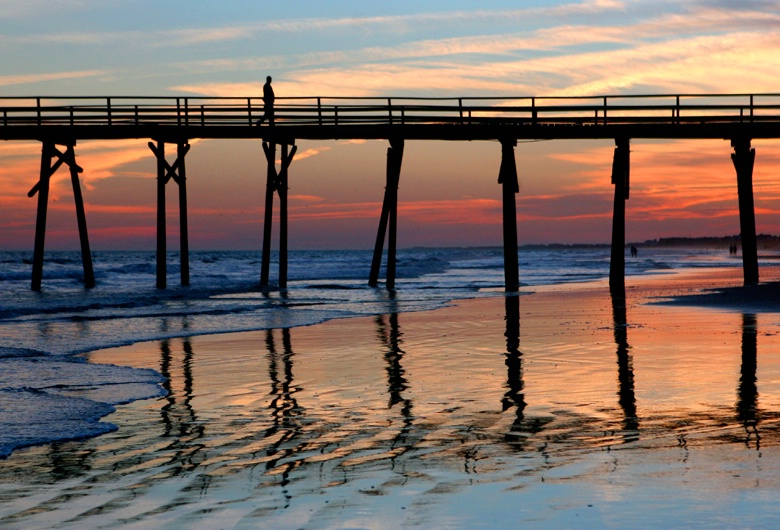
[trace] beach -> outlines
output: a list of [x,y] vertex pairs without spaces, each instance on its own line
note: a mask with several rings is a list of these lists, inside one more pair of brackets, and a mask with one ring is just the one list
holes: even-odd
[[[89,362],[155,369],[165,377],[166,396],[124,404],[106,418],[119,429],[98,437],[20,449],[0,464],[0,524],[5,528],[512,528],[528,525],[539,527],[771,527],[780,514],[775,495],[780,487],[780,357],[780,313],[766,308],[761,312],[656,302],[718,286],[738,286],[739,269],[717,269],[629,278],[626,300],[612,298],[604,281],[524,288],[520,297],[495,296],[456,302],[442,309],[333,320],[312,326],[164,339],[86,353]],[[512,315],[519,309],[519,334]]]

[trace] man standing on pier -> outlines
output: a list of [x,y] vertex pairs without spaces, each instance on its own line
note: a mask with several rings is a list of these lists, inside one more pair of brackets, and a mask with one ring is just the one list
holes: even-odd
[[264,120],[268,117],[269,125],[274,125],[274,103],[275,97],[273,89],[271,85],[272,79],[271,75],[266,77],[266,82],[263,87],[264,115],[258,120],[257,125],[261,125]]

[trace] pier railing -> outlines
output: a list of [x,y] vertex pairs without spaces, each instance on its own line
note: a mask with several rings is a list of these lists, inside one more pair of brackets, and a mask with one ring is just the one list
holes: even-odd
[[[736,94],[718,95],[682,94],[675,95],[594,96],[590,97],[528,97],[398,98],[278,97],[274,106],[275,126],[351,126],[434,124],[473,125],[509,124],[514,125],[552,125],[697,124],[780,122],[780,94]],[[154,125],[181,127],[243,127],[255,125],[265,112],[261,97],[222,97],[0,97],[0,124],[4,128],[19,126],[88,126],[117,127]]]

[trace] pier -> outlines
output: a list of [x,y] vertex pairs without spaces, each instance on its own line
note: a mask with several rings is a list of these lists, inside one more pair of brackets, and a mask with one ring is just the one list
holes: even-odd
[[[150,139],[149,146],[157,161],[157,288],[167,288],[165,202],[166,184],[173,179],[179,192],[181,285],[190,285],[185,159],[192,139],[258,139],[266,156],[266,194],[260,285],[269,286],[273,206],[278,194],[280,214],[278,287],[287,287],[287,183],[298,140],[386,140],[389,144],[386,163],[387,180],[368,284],[378,286],[382,258],[386,242],[386,289],[394,289],[398,190],[405,142],[432,140],[467,141],[492,141],[500,145],[498,183],[501,187],[505,290],[514,293],[519,289],[516,199],[519,189],[514,149],[518,140],[614,139],[615,143],[611,180],[615,192],[609,289],[617,293],[625,291],[625,213],[630,187],[630,143],[632,139],[721,139],[730,142],[736,175],[745,285],[759,282],[752,177],[756,151],[750,146],[753,139],[780,138],[780,94],[685,94],[667,95],[568,97],[436,98],[350,98],[314,97],[276,98],[273,123],[256,124],[263,114],[263,98],[117,97],[0,97],[0,140],[31,140],[42,142],[40,177],[27,195],[38,199],[31,288],[41,290],[50,177],[63,165],[69,167],[74,193],[84,271],[84,283],[87,288],[95,286],[84,205],[78,175],[85,170],[76,164],[77,141],[88,140]],[[166,143],[176,152],[173,162],[167,160]],[[281,152],[281,166],[277,168],[277,147]]]

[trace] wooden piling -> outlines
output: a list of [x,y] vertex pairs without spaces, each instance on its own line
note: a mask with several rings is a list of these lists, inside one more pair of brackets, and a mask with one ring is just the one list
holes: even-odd
[[397,214],[398,192],[402,159],[404,146],[404,140],[390,139],[392,152],[390,156],[391,170],[388,181],[389,201],[388,232],[387,260],[386,269],[387,274],[386,281],[386,289],[391,290],[395,289],[397,254]]
[[33,196],[37,191],[38,197],[33,260],[31,289],[34,291],[41,291],[47,213],[48,200],[50,183],[50,178],[52,174],[51,161],[54,155],[54,144],[49,141],[44,141],[42,145],[42,152],[39,181],[27,196]]
[[180,239],[180,280],[182,286],[190,286],[189,256],[187,199],[186,178],[185,157],[190,148],[189,143],[178,143],[177,148],[177,160],[174,166],[178,165],[178,172],[174,173],[173,177],[179,188]]
[[404,140],[400,138],[392,138],[387,153],[386,176],[386,185],[382,208],[368,284],[373,287],[377,287],[385,235],[388,234],[387,266],[386,290],[395,289],[397,236],[397,201],[404,146]]
[[287,184],[287,170],[285,166],[285,162],[288,157],[288,144],[282,144],[281,149],[281,158],[282,162],[281,169],[278,176],[277,191],[279,198],[280,225],[279,228],[279,277],[278,284],[280,289],[287,288],[288,262],[288,237]]
[[738,197],[740,221],[740,235],[742,247],[744,285],[753,285],[759,283],[759,274],[757,254],[757,242],[753,192],[752,177],[756,150],[751,148],[751,138],[736,138],[731,141],[734,152],[731,156],[737,175]]
[[69,166],[77,218],[84,276],[84,284],[85,288],[92,288],[96,285],[87,229],[85,210],[81,190],[79,175],[83,170],[76,163],[74,145],[71,144],[67,146],[66,155],[66,161]]
[[190,286],[189,261],[188,224],[185,157],[190,149],[190,144],[185,141],[177,141],[177,157],[172,166],[165,159],[165,141],[147,143],[149,147],[155,155],[157,160],[157,288],[164,290],[167,286],[167,245],[166,222],[166,195],[165,188],[169,180],[173,179],[179,187],[180,243],[180,274],[182,286]]
[[159,140],[156,146],[150,142],[149,145],[155,154],[157,162],[157,235],[156,258],[156,287],[164,290],[167,286],[167,263],[166,218],[166,196],[165,192],[166,178],[165,143]]
[[267,173],[265,202],[264,223],[263,242],[261,264],[261,276],[260,283],[261,287],[267,287],[269,282],[270,259],[271,249],[272,226],[273,212],[273,197],[277,181],[277,176],[275,164],[276,150],[276,142],[263,142],[263,148],[267,161]]
[[[61,143],[66,146],[65,154],[59,151],[54,141],[46,140],[42,142],[42,150],[39,180],[28,193],[28,197],[32,197],[38,192],[38,202],[32,274],[31,289],[37,291],[41,290],[45,237],[50,179],[63,163],[69,165],[75,204],[84,272],[84,282],[85,288],[91,288],[95,286],[94,273],[88,237],[85,212],[78,174],[84,170],[76,164],[74,145],[76,140]],[[56,156],[58,160],[52,165],[52,161]]]
[[293,145],[291,147],[286,144],[282,144],[281,151],[281,169],[278,176],[277,183],[277,190],[280,202],[280,222],[279,245],[279,288],[287,288],[288,270],[288,170],[297,150],[297,146]]
[[614,200],[609,283],[610,291],[614,294],[625,293],[625,203],[629,196],[630,178],[630,142],[628,138],[615,138],[616,147],[613,154],[612,181],[615,187]]
[[505,298],[505,318],[506,328],[505,333],[506,343],[505,364],[507,368],[507,381],[505,386],[507,390],[502,399],[502,412],[515,408],[517,420],[522,420],[526,405],[523,392],[524,386],[522,367],[522,353],[520,349],[520,327],[519,296],[515,294],[507,294]]
[[498,181],[502,186],[503,235],[505,288],[505,292],[517,292],[519,288],[519,274],[516,205],[516,195],[519,191],[519,187],[514,150],[517,140],[501,140],[502,155]]

